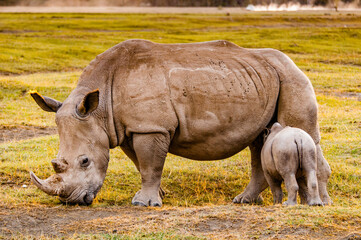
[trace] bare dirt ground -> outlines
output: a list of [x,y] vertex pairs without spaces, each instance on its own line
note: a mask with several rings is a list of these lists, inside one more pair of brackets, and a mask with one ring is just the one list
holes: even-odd
[[0,233],[4,238],[20,236],[32,236],[36,238],[40,236],[57,237],[67,237],[82,234],[129,234],[133,235],[139,232],[143,234],[169,231],[181,236],[191,236],[204,237],[212,239],[346,239],[361,239],[361,234],[332,227],[320,227],[316,229],[307,226],[287,225],[278,222],[277,220],[287,214],[282,211],[277,211],[280,207],[245,206],[233,205],[224,205],[222,206],[213,206],[182,208],[165,208],[118,207],[106,208],[76,207],[61,206],[57,207],[29,207],[13,208],[4,206],[0,208]]
[[17,141],[23,139],[28,139],[41,136],[56,134],[57,132],[57,128],[55,127],[49,127],[29,126],[0,126],[0,143],[12,141]]
[[355,92],[348,92],[330,91],[316,90],[318,89],[315,90],[316,95],[319,94],[334,96],[336,96],[340,98],[350,99],[354,100],[361,101],[361,93]]

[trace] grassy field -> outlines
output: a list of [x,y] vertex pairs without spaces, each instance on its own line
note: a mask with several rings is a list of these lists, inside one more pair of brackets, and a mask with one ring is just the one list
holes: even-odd
[[[126,39],[141,38],[163,43],[192,42],[225,39],[244,47],[257,48],[276,48],[288,54],[311,80],[315,89],[319,106],[319,120],[324,154],[332,169],[332,173],[328,189],[334,204],[323,208],[311,208],[304,206],[285,208],[272,205],[272,197],[268,189],[263,193],[264,203],[260,205],[242,206],[230,204],[234,196],[243,191],[250,179],[250,153],[246,150],[224,161],[206,162],[195,162],[169,154],[161,182],[166,194],[163,209],[141,209],[130,206],[131,199],[140,186],[140,177],[130,160],[118,149],[111,150],[111,160],[106,179],[102,189],[91,207],[61,206],[56,198],[48,196],[30,184],[29,171],[33,171],[44,178],[53,173],[50,161],[56,156],[59,142],[57,135],[0,143],[0,238],[29,238],[33,235],[46,239],[53,234],[78,239],[145,239],[262,238],[339,238],[361,230],[361,19],[361,15],[345,14],[256,13],[241,15],[195,15],[125,14],[15,14],[0,14],[0,130],[33,127],[55,127],[54,114],[43,112],[33,101],[27,92],[34,89],[45,95],[63,101],[75,86],[82,69],[98,54]],[[49,224],[49,230],[39,229],[40,233],[32,231],[31,221],[24,216]],[[70,214],[68,219],[50,224],[53,217],[61,218],[62,214]],[[10,223],[13,218],[19,222],[20,229]],[[62,231],[53,229],[61,226]]]

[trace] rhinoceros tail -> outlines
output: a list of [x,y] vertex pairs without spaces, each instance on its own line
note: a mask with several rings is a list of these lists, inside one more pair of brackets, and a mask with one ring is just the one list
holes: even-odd
[[299,142],[296,138],[294,141],[296,146],[297,154],[299,165],[299,169],[302,169],[303,153],[303,146],[302,139],[299,139]]

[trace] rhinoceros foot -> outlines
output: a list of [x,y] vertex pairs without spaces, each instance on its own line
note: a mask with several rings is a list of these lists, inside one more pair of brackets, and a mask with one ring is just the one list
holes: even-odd
[[296,201],[288,200],[286,201],[281,205],[286,206],[293,206],[297,204],[297,202]]
[[154,207],[161,207],[162,205],[162,201],[160,196],[158,192],[154,194],[152,193],[148,193],[142,190],[139,190],[135,195],[132,200],[132,204],[136,206],[149,207],[147,206]]
[[313,206],[324,206],[324,205],[320,198],[315,198],[317,199],[311,199],[308,203],[308,205]]
[[323,194],[320,194],[321,200],[322,198],[323,205],[332,205],[333,203],[333,202],[329,196],[326,189],[325,191],[324,189]]
[[332,202],[331,198],[327,198],[329,199],[324,199],[323,201],[323,205],[332,205],[333,204],[333,200]]
[[238,195],[233,199],[233,203],[244,203],[248,204],[255,203],[259,204],[263,202],[263,198],[260,196],[259,195],[255,197],[253,196],[251,196],[244,192]]

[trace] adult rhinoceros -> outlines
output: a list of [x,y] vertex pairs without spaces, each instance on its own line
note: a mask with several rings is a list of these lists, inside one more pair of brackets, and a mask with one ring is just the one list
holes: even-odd
[[317,121],[317,105],[313,89],[309,80],[286,55],[274,49],[245,49],[226,41],[219,41],[185,44],[159,44],[143,40],[128,40],[113,47],[96,57],[81,75],[77,86],[63,103],[34,92],[30,93],[42,110],[55,112],[60,139],[59,152],[56,159],[51,161],[56,174],[45,180],[40,179],[31,172],[31,178],[35,185],[48,194],[60,196],[60,200],[68,203],[91,204],[102,185],[106,174],[109,158],[109,149],[119,145],[134,163],[141,174],[142,184],[141,190],[137,192],[132,201],[133,205],[150,206],[162,206],[162,192],[160,185],[163,166],[168,152],[191,159],[200,160],[216,160],[230,157],[249,145],[252,157],[252,173],[250,182],[242,194],[235,197],[234,202],[239,203],[256,201],[259,195],[267,186],[261,167],[260,155],[262,146],[261,133],[269,125],[277,121],[283,125],[298,127],[303,129],[311,135],[317,146],[319,179],[323,177],[326,181],[320,181],[320,195],[325,203],[330,202],[326,187],[327,179],[330,173],[330,168],[324,158],[319,144],[320,136]]

